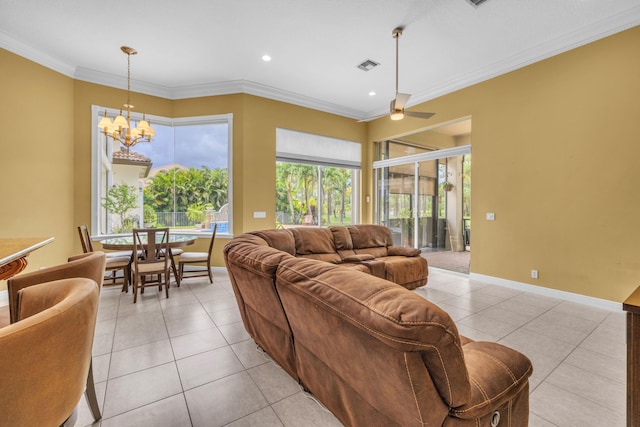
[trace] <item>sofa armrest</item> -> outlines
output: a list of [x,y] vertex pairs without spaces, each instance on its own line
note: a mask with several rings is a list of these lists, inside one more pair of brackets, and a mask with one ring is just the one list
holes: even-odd
[[387,249],[389,256],[402,256],[413,257],[421,255],[421,250],[416,248],[408,248],[397,246],[389,246]]
[[463,351],[471,388],[471,397],[467,404],[450,409],[450,414],[455,417],[463,419],[476,419],[497,408],[506,402],[514,398],[522,389],[528,385],[528,379],[533,370],[531,362],[527,357],[515,350],[493,342],[470,342],[463,346]]
[[376,258],[372,255],[368,254],[357,254],[355,255],[351,255],[347,256],[342,259],[343,262],[356,263],[373,260]]

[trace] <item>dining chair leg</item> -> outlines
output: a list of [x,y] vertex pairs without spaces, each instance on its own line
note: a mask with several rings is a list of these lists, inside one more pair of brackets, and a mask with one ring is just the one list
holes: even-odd
[[100,410],[95,389],[94,379],[93,377],[92,360],[89,367],[85,392],[85,396],[91,412],[93,416],[95,421],[100,420],[102,416]]
[[171,265],[171,267],[174,277],[175,278],[177,287],[180,287],[180,282],[181,278],[179,275],[176,267],[174,258],[170,248],[169,249],[169,253]]
[[[134,305],[137,301],[138,287],[138,278],[135,278],[134,281],[132,289],[134,296],[134,301],[133,299]],[[142,289],[144,289],[143,287]]]

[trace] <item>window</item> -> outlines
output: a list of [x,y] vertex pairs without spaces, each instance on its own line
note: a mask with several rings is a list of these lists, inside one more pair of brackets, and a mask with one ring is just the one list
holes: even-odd
[[356,224],[358,219],[357,194],[360,165],[360,143],[282,129],[276,129],[276,214],[278,225],[308,225],[323,226]]
[[[232,115],[208,116],[173,119],[161,117],[148,117],[157,134],[151,142],[138,143],[128,150],[118,142],[104,136],[97,128],[99,117],[106,110],[112,118],[119,111],[92,106],[93,132],[92,205],[92,233],[101,235],[128,232],[134,227],[152,226],[178,229],[182,232],[205,233],[212,230],[213,224],[218,224],[217,233],[231,232],[231,184],[230,180]],[[132,121],[140,120],[141,116],[132,114]]]

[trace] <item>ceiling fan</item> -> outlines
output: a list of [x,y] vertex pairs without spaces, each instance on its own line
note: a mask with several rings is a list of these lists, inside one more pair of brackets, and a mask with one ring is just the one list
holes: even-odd
[[395,84],[395,90],[396,96],[390,103],[390,116],[391,120],[402,120],[406,114],[406,116],[428,119],[436,113],[421,112],[405,111],[404,107],[408,101],[411,95],[409,94],[398,92],[398,41],[403,32],[403,27],[398,27],[393,30],[392,35],[396,42],[396,66],[395,73],[396,77]]

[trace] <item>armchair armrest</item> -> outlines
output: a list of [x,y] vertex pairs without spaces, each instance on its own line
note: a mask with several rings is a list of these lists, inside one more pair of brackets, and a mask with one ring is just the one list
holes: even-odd
[[389,256],[402,256],[413,257],[421,255],[421,250],[416,248],[408,248],[397,246],[389,246],[387,249]]
[[530,360],[525,356],[517,351],[493,342],[470,342],[463,346],[463,351],[471,388],[471,396],[469,402],[461,406],[450,409],[450,414],[460,419],[473,419],[478,418],[497,408],[511,399],[528,386],[528,379],[533,369]]
[[349,262],[358,263],[360,262],[373,260],[376,258],[375,257],[369,254],[358,254],[354,255],[351,255],[347,256],[342,259],[343,262]]

